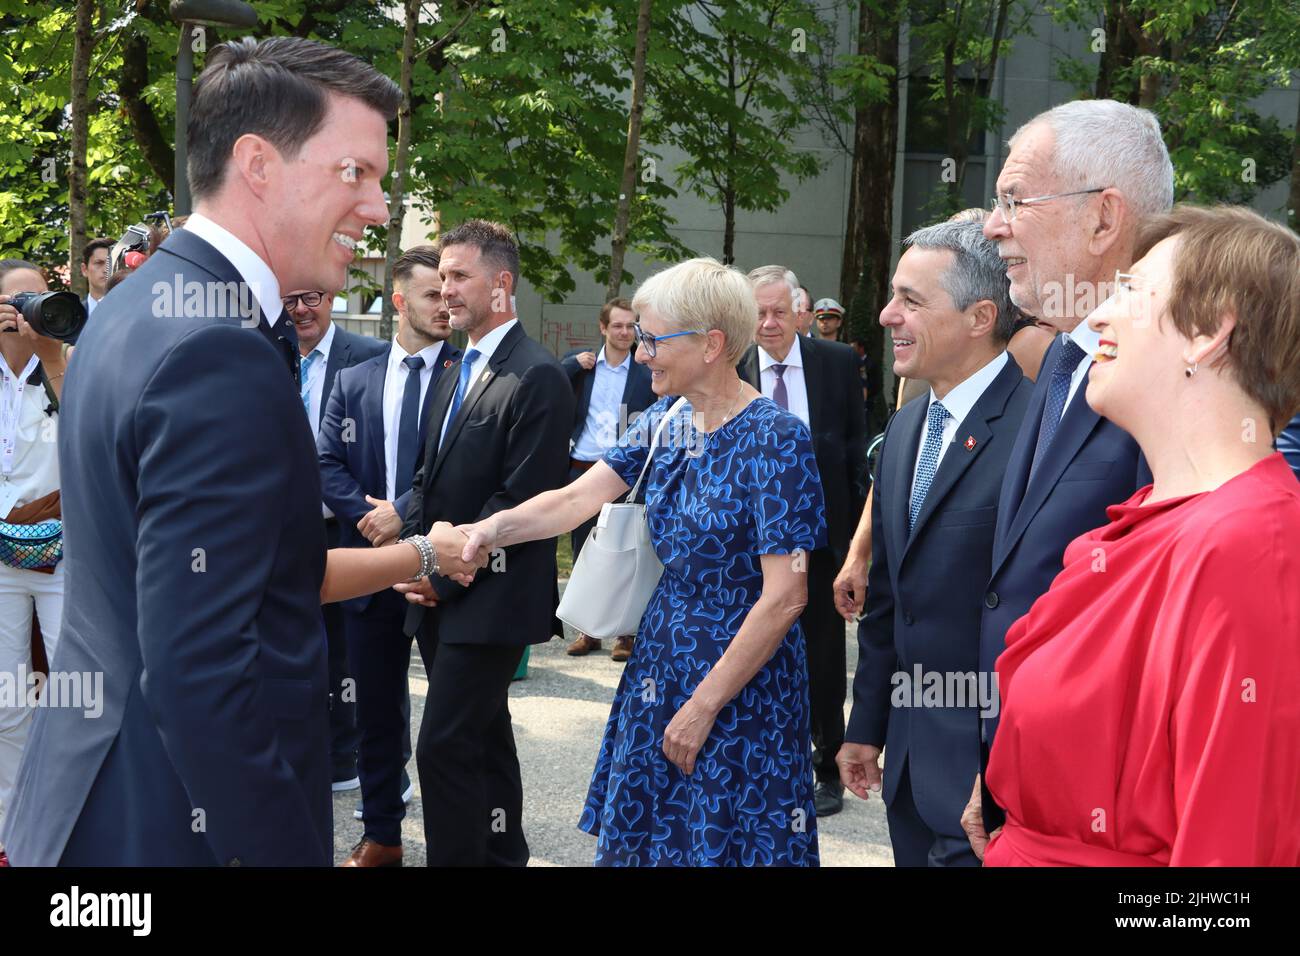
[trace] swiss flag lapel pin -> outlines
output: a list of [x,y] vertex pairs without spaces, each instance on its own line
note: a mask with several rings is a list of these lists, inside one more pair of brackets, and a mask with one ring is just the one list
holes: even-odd
[[964,443],[964,446],[967,451],[971,451],[975,448],[977,443],[974,436],[968,436]]

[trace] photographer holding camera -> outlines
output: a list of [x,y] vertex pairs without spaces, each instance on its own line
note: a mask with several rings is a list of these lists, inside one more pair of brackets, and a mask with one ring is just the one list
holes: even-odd
[[[14,675],[17,687],[29,687],[24,678],[32,669],[33,609],[39,620],[48,660],[53,658],[61,627],[63,600],[62,536],[57,448],[58,404],[66,368],[62,342],[52,334],[65,332],[64,322],[76,323],[85,310],[71,293],[50,295],[41,268],[21,259],[0,259],[0,600],[0,673]],[[0,809],[7,806],[32,718],[24,692],[12,706],[0,707]]]

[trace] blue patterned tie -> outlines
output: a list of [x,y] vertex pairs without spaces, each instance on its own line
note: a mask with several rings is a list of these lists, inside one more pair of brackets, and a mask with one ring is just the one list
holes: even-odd
[[1066,338],[1052,371],[1046,400],[1028,480],[1031,480],[1058,429],[1069,392],[1072,376],[1086,353],[1072,339]]
[[415,471],[419,442],[419,429],[421,370],[425,364],[424,358],[419,355],[405,357],[401,360],[408,370],[400,409],[397,433],[397,453],[395,483],[395,494],[400,495],[411,488]]
[[481,353],[475,349],[469,349],[463,356],[459,373],[459,379],[444,431],[444,435],[452,427],[469,387],[469,382],[473,369],[473,365]]
[[927,415],[927,434],[922,449],[913,486],[909,509],[909,531],[913,528],[937,470],[945,422],[950,416],[945,407],[939,402],[934,402],[929,408]]
[[316,359],[323,354],[317,349],[313,349],[309,355],[301,359],[300,370],[301,383],[300,388],[300,393],[304,408],[310,419],[310,377],[311,369]]

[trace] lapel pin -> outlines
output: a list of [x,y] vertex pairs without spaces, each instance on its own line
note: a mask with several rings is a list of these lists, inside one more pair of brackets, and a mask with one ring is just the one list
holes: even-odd
[[443,365],[444,369],[451,367],[453,364],[453,360],[449,359],[445,359]]
[[968,452],[972,450],[976,447],[977,442],[973,435],[972,436],[968,436],[964,443],[964,446]]

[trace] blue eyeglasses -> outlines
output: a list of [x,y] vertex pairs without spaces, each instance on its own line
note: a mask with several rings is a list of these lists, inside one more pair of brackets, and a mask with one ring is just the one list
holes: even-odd
[[697,330],[690,330],[658,336],[652,336],[644,332],[638,323],[634,327],[634,334],[639,345],[644,348],[648,357],[653,358],[657,355],[657,343],[680,336],[696,334],[704,334]]

